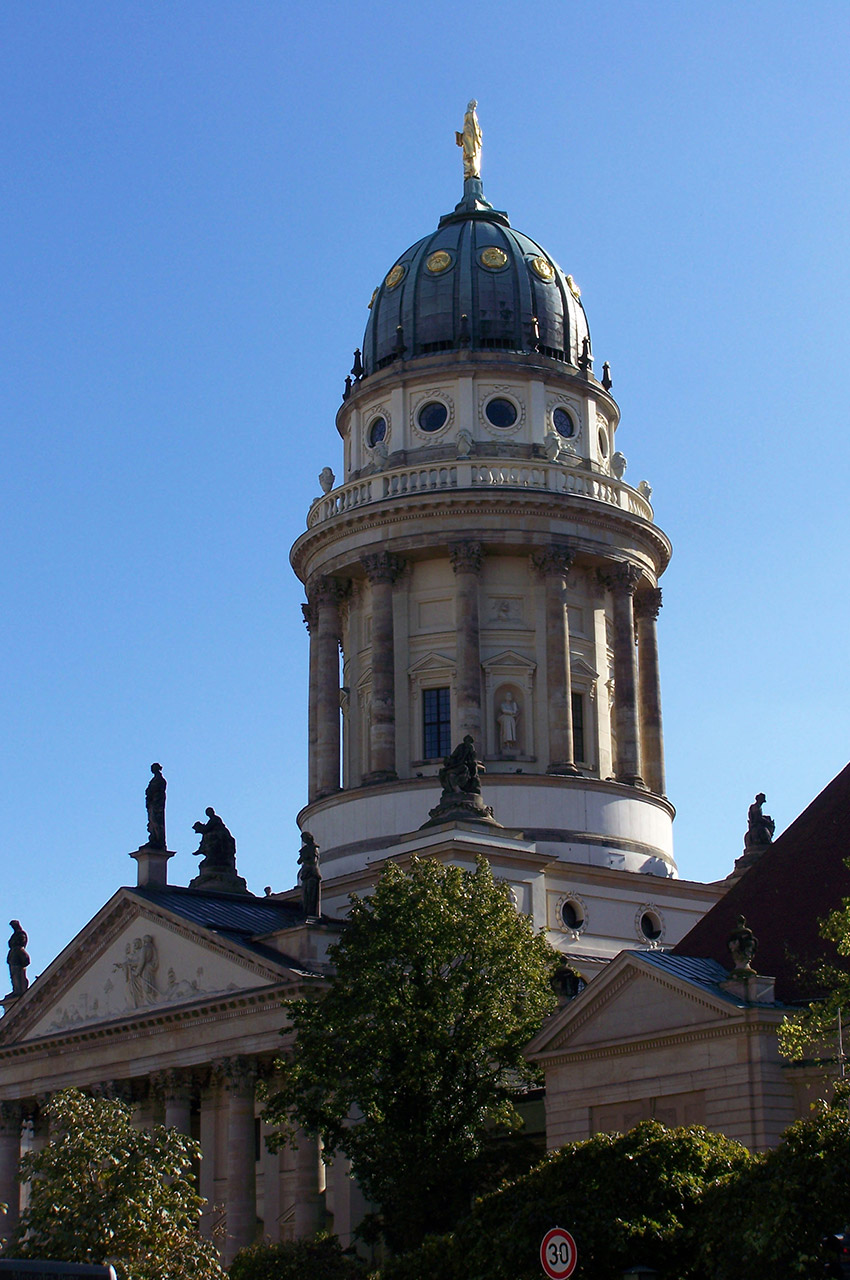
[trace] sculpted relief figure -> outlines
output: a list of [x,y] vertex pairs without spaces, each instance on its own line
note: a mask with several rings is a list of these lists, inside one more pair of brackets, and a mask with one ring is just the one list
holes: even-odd
[[202,858],[199,870],[229,871],[236,873],[236,841],[220,817],[212,807],[207,807],[205,811],[208,819],[206,823],[199,821],[193,824],[193,830],[201,836],[200,846],[193,854]]
[[166,781],[162,774],[162,766],[158,763],[152,763],[151,768],[152,776],[146,788],[145,799],[147,813],[148,847],[156,849],[166,849],[165,823]]
[[764,845],[772,842],[775,829],[775,821],[771,816],[763,813],[763,808],[766,798],[765,793],[758,793],[748,811],[748,829],[744,839],[745,848]]
[[511,751],[517,749],[517,723],[519,712],[519,707],[516,701],[512,690],[508,690],[499,708],[498,722],[499,728],[501,749]]
[[464,179],[481,178],[481,163],[482,135],[476,112],[477,100],[469,101],[465,116],[462,132],[456,132],[456,143],[463,151]]
[[153,1002],[159,995],[156,980],[158,965],[158,955],[153,935],[147,934],[126,944],[125,958],[113,964],[113,971],[123,971],[128,993],[133,1007],[137,1008]]
[[26,970],[30,963],[30,958],[26,949],[28,942],[28,936],[18,920],[11,920],[10,925],[12,932],[9,942],[7,961],[10,972],[13,996],[21,996],[28,988],[29,983]]

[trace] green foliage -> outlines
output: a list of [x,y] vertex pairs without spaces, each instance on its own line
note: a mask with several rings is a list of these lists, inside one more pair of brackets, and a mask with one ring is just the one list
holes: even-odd
[[418,1253],[393,1260],[382,1269],[381,1280],[540,1280],[539,1245],[547,1230],[556,1225],[566,1227],[576,1239],[579,1257],[575,1276],[603,1280],[619,1280],[625,1267],[644,1264],[675,1280],[700,1274],[692,1269],[697,1246],[698,1209],[707,1187],[748,1167],[752,1157],[739,1144],[701,1128],[669,1129],[647,1120],[625,1135],[602,1134],[552,1153],[530,1173],[481,1201],[451,1236],[428,1240]]
[[407,874],[390,863],[370,899],[353,897],[348,927],[331,953],[336,973],[322,994],[286,1005],[298,1037],[294,1054],[282,1064],[281,1088],[267,1105],[265,1118],[279,1127],[278,1142],[290,1139],[295,1123],[322,1137],[326,1151],[348,1154],[364,1193],[380,1207],[384,1237],[395,1252],[416,1245],[427,1233],[447,1229],[469,1204],[485,1137],[495,1130],[519,1126],[512,1096],[521,1083],[537,1079],[521,1050],[556,1003],[549,983],[559,956],[513,906],[506,885],[495,882],[486,859],[479,859],[475,873],[418,859]]
[[[780,1052],[792,1060],[816,1057],[830,1063],[835,1062],[838,1051],[838,1011],[842,1010],[845,1024],[850,1024],[850,973],[847,965],[843,967],[823,964],[810,977],[814,988],[822,992],[822,996],[808,1005],[806,1009],[795,1013],[787,1017],[779,1033]],[[821,927],[821,936],[835,943],[838,955],[850,958],[850,903],[846,899],[841,908],[831,913]]]
[[137,1130],[132,1124],[132,1110],[122,1102],[90,1098],[73,1089],[55,1095],[47,1107],[52,1129],[58,1133],[41,1152],[25,1154],[21,1162],[21,1179],[30,1182],[30,1201],[7,1248],[8,1256],[83,1263],[112,1264],[120,1280],[214,1280],[222,1275],[214,1248],[197,1234],[203,1200],[196,1194],[191,1169],[199,1154],[198,1144],[172,1129]]
[[343,1251],[337,1237],[325,1235],[309,1240],[301,1240],[278,1244],[257,1244],[241,1250],[234,1259],[228,1271],[230,1280],[365,1280],[367,1272],[366,1264],[354,1256]]
[[731,1180],[707,1191],[701,1216],[699,1237],[704,1274],[714,1280],[737,1280],[742,1276],[772,1276],[811,1277],[822,1273],[821,1240],[850,1222],[850,1131],[846,1108],[830,1108],[820,1105],[811,1117],[791,1125],[779,1146],[755,1160]]

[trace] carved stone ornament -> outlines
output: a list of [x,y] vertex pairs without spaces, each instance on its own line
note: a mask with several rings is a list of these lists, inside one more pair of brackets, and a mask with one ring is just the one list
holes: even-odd
[[30,963],[30,958],[26,949],[28,942],[28,938],[19,921],[15,919],[10,922],[12,933],[10,938],[7,959],[10,975],[12,990],[11,994],[16,997],[22,996],[28,988],[28,983],[27,969]]
[[302,833],[302,843],[298,858],[299,867],[298,882],[301,888],[302,910],[307,919],[321,917],[321,887],[322,877],[319,865],[319,850],[315,840],[308,830]]
[[152,935],[146,934],[126,943],[125,958],[113,964],[113,971],[123,972],[129,1002],[133,1008],[140,1008],[155,1002],[159,994],[157,983],[157,976],[159,961],[156,943]]
[[599,581],[614,594],[623,594],[634,595],[643,573],[640,567],[629,562],[614,565],[608,570],[599,569]]
[[317,610],[314,604],[308,602],[301,604],[301,608],[303,617],[303,621],[307,629],[308,634],[313,632],[317,619]]
[[485,804],[481,796],[480,773],[484,771],[484,767],[477,757],[474,740],[468,733],[461,742],[445,760],[439,774],[442,792],[438,805],[429,811],[429,819],[420,829],[455,821],[485,822],[489,825],[502,826],[494,820],[492,807]]
[[384,551],[361,557],[361,563],[370,583],[394,583],[404,569],[404,560],[389,552]]
[[755,975],[756,971],[752,968],[752,963],[758,944],[753,932],[746,925],[746,921],[743,915],[738,915],[736,928],[731,932],[727,944],[734,965],[733,976],[738,977]]
[[635,595],[634,604],[635,617],[639,619],[657,619],[662,605],[662,590],[656,587],[644,590]]
[[147,785],[145,796],[147,814],[148,848],[166,850],[165,817],[166,793],[167,784],[162,772],[162,767],[158,762],[150,765],[152,776]]
[[448,548],[449,556],[453,571],[457,573],[479,573],[482,565],[483,553],[480,542],[474,541],[463,541],[449,544]]
[[333,605],[338,606],[347,594],[347,584],[334,577],[326,575],[318,575],[310,584],[308,593],[311,603],[319,607],[326,605]]
[[533,552],[530,558],[534,570],[542,577],[553,575],[566,576],[574,562],[575,552],[567,546],[554,544],[548,547]]
[[763,812],[763,808],[766,798],[764,793],[758,793],[755,798],[754,803],[749,806],[748,813],[748,828],[744,838],[745,849],[756,847],[762,847],[771,843],[775,832],[775,821],[771,816]]

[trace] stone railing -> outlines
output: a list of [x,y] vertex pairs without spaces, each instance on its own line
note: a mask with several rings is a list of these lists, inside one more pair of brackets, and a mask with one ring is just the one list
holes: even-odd
[[393,469],[337,488],[315,500],[309,511],[307,525],[311,529],[357,507],[408,494],[435,492],[445,490],[520,489],[571,495],[598,501],[649,521],[653,519],[652,506],[640,493],[618,480],[587,471],[556,464],[476,460],[458,460],[424,466]]

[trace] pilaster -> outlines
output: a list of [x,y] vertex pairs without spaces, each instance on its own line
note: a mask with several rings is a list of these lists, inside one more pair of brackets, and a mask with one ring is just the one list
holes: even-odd
[[566,599],[567,576],[574,559],[574,551],[564,544],[554,544],[534,552],[531,558],[532,566],[544,580],[545,590],[547,699],[550,761],[546,772],[559,775],[579,775],[574,759],[568,610]]
[[482,743],[482,712],[479,601],[479,582],[483,557],[481,544],[476,541],[461,541],[448,544],[449,557],[456,580],[455,602],[456,646],[456,698],[458,723],[452,739],[459,740],[469,733],[480,747]]

